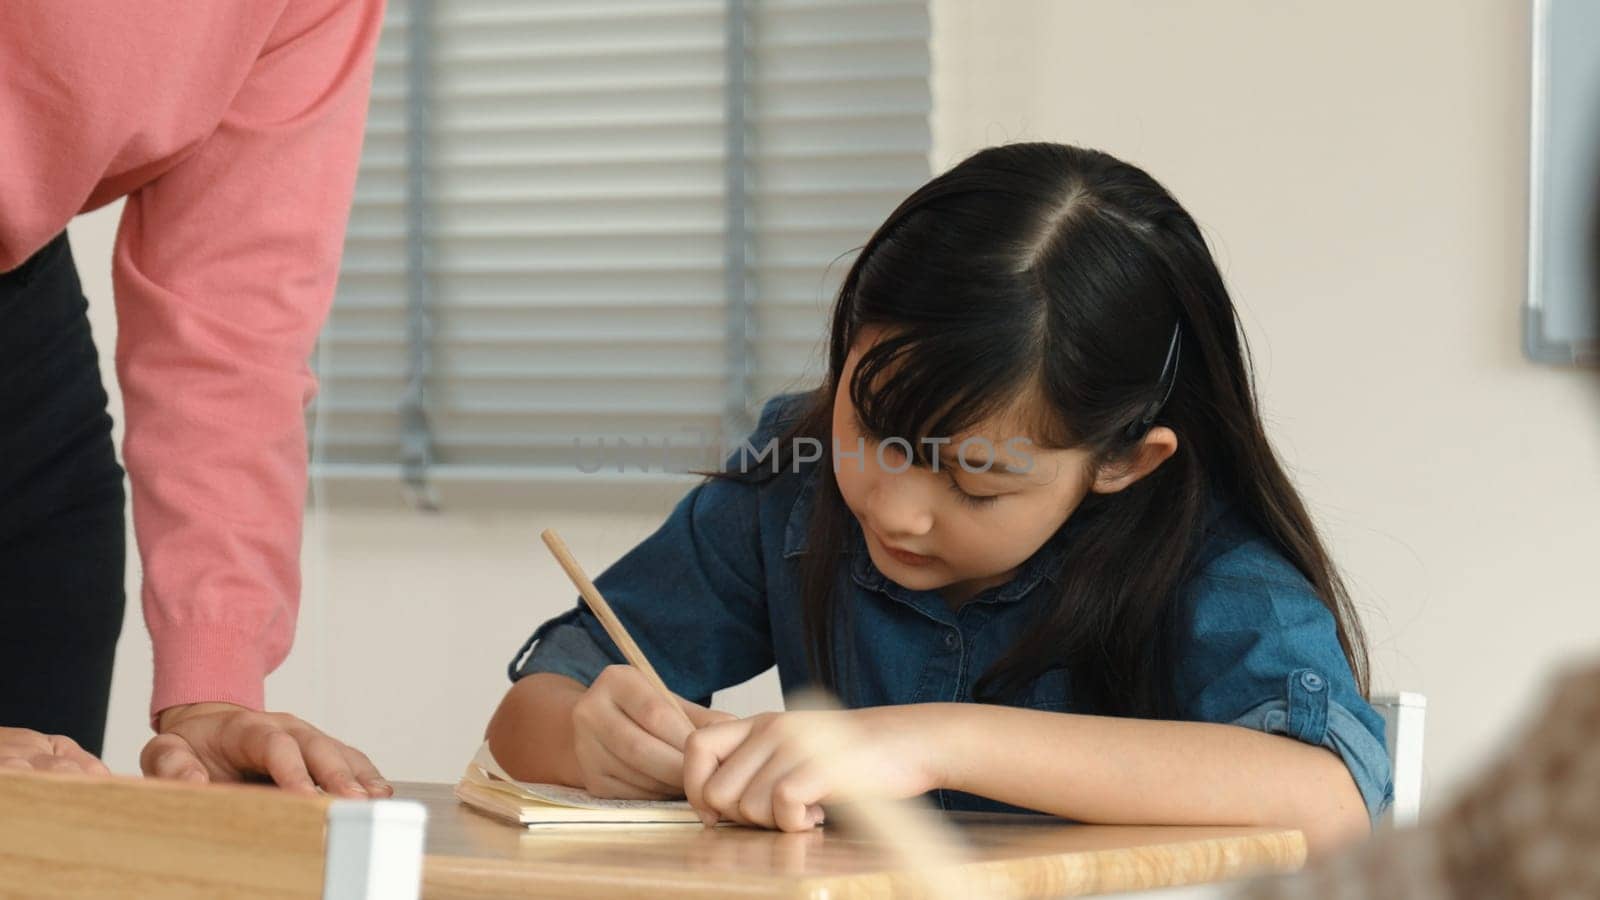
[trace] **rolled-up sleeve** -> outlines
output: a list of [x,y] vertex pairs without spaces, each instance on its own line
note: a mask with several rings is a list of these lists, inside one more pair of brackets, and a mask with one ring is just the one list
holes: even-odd
[[523,645],[509,666],[508,673],[512,681],[540,672],[563,675],[585,685],[590,684],[605,667],[623,662],[613,642],[597,640],[586,627],[584,620],[594,618],[585,607],[578,607],[542,624]]
[[1182,718],[1238,725],[1328,748],[1345,763],[1373,821],[1381,815],[1393,800],[1391,767],[1385,746],[1384,721],[1361,694],[1340,645],[1333,617],[1318,599],[1310,583],[1288,561],[1262,541],[1248,542],[1212,561],[1184,593],[1187,638],[1179,654],[1177,690]]
[[[758,505],[761,485],[719,478],[696,485],[674,508],[665,523],[595,579],[594,583],[671,691],[706,705],[715,691],[743,682],[773,665]],[[540,671],[561,674],[588,685],[606,666],[626,662],[593,613],[581,604],[540,626],[520,649],[507,670],[512,681]],[[767,405],[753,434],[724,462],[724,471],[733,471],[746,447],[762,448],[780,429],[783,405],[773,401]]]

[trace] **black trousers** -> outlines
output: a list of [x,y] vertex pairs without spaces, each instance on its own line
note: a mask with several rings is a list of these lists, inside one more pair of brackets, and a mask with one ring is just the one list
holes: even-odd
[[0,724],[68,735],[96,755],[102,750],[115,649],[124,614],[125,532],[123,470],[116,460],[107,405],[83,294],[65,232],[16,269],[0,274]]

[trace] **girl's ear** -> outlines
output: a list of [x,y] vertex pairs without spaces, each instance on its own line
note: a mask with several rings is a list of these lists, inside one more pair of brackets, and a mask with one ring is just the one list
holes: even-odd
[[1107,494],[1116,493],[1135,483],[1156,469],[1176,452],[1178,445],[1177,434],[1166,426],[1158,426],[1150,429],[1137,447],[1121,460],[1101,467],[1096,473],[1091,489],[1094,493]]

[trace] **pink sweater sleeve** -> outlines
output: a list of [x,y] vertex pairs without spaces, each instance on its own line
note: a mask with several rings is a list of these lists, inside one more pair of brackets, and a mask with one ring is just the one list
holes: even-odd
[[216,129],[183,161],[127,198],[112,263],[119,325],[116,360],[127,412],[124,454],[132,486],[135,528],[144,572],[142,604],[154,647],[152,715],[169,706],[209,699],[262,708],[265,676],[283,662],[292,642],[300,590],[299,557],[307,462],[303,410],[316,391],[308,360],[333,295],[363,135],[374,51],[382,16],[382,0],[290,2]]

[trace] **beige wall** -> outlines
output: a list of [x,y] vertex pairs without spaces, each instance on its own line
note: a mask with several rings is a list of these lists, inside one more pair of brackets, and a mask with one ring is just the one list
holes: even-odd
[[[1522,5],[1507,0],[1325,3],[935,0],[935,165],[943,167],[983,144],[1030,138],[1093,144],[1146,167],[1176,193],[1207,230],[1252,336],[1270,428],[1326,529],[1367,617],[1379,685],[1429,694],[1428,763],[1436,783],[1462,773],[1510,725],[1552,660],[1600,645],[1600,610],[1590,554],[1600,545],[1600,377],[1528,364],[1519,356],[1525,150],[1527,25]],[[367,503],[314,511],[308,521],[305,604],[297,653],[269,685],[270,703],[306,715],[368,751],[396,778],[451,779],[458,771],[503,686],[502,665],[532,624],[568,605],[571,592],[536,540],[539,528],[558,525],[581,558],[596,569],[650,531],[671,502],[663,493],[594,502],[550,489],[533,512],[457,503],[437,517]],[[107,758],[119,771],[135,768],[148,696],[148,642],[135,613],[123,640]],[[101,211],[72,228],[100,335],[112,331],[106,263],[115,214]],[[754,711],[777,700],[770,676],[732,697],[734,711]]]

